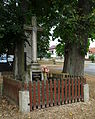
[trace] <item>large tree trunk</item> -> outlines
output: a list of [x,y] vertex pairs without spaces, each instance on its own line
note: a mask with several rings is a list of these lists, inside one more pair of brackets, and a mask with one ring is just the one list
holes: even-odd
[[76,44],[74,44],[73,47],[68,50],[65,50],[65,52],[64,59],[65,57],[64,62],[63,72],[65,73],[69,73],[71,75],[79,76],[83,76],[84,74],[84,55],[83,57],[80,53],[79,47],[78,49]]
[[24,40],[20,40],[16,43],[15,52],[15,59],[14,64],[15,62],[14,67],[14,75],[16,80],[19,80],[24,81],[25,80],[24,71]]
[[[24,82],[25,80],[25,73],[24,68],[25,70],[24,65],[24,40],[26,39],[21,39],[17,40],[15,47],[15,53],[13,54],[15,54],[14,69],[14,77],[16,80],[20,80]],[[25,17],[26,13],[26,12],[28,8],[28,1],[26,0],[22,0],[19,4],[19,5],[21,8],[21,12],[23,16],[22,15],[23,19],[22,17],[22,24],[23,22],[22,26],[22,30],[23,28],[23,24],[26,23],[26,15]]]

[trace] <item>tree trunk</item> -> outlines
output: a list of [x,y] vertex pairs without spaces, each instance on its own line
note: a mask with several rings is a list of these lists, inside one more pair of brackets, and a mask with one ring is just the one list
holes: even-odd
[[71,75],[79,76],[83,76],[84,74],[84,59],[85,57],[80,54],[80,52],[79,47],[78,49],[76,44],[74,44],[72,48],[66,51],[65,52],[64,59],[65,57],[64,62],[63,73],[69,73]]
[[14,64],[15,62],[14,67],[14,75],[16,80],[19,80],[24,81],[25,80],[24,71],[24,40],[20,40],[16,43],[15,52],[15,59]]

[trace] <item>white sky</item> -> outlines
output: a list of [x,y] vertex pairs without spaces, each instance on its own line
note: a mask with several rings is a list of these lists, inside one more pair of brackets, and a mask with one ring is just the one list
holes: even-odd
[[90,47],[95,47],[95,40],[94,42],[90,41]]
[[54,41],[51,40],[50,42],[50,46],[55,45],[59,44],[58,43],[57,39]]

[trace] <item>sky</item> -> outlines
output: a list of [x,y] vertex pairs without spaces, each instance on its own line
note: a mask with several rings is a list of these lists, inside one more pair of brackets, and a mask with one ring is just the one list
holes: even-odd
[[95,47],[95,40],[94,42],[90,41],[90,47]]
[[59,44],[58,43],[57,39],[54,41],[51,40],[50,42],[50,46],[55,45]]

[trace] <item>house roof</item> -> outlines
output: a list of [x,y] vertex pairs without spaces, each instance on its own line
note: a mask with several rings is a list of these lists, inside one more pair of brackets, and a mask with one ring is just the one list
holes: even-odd
[[53,45],[48,49],[51,50],[52,50],[56,48],[56,47],[57,46]]
[[90,48],[89,51],[89,53],[95,54],[95,48]]

